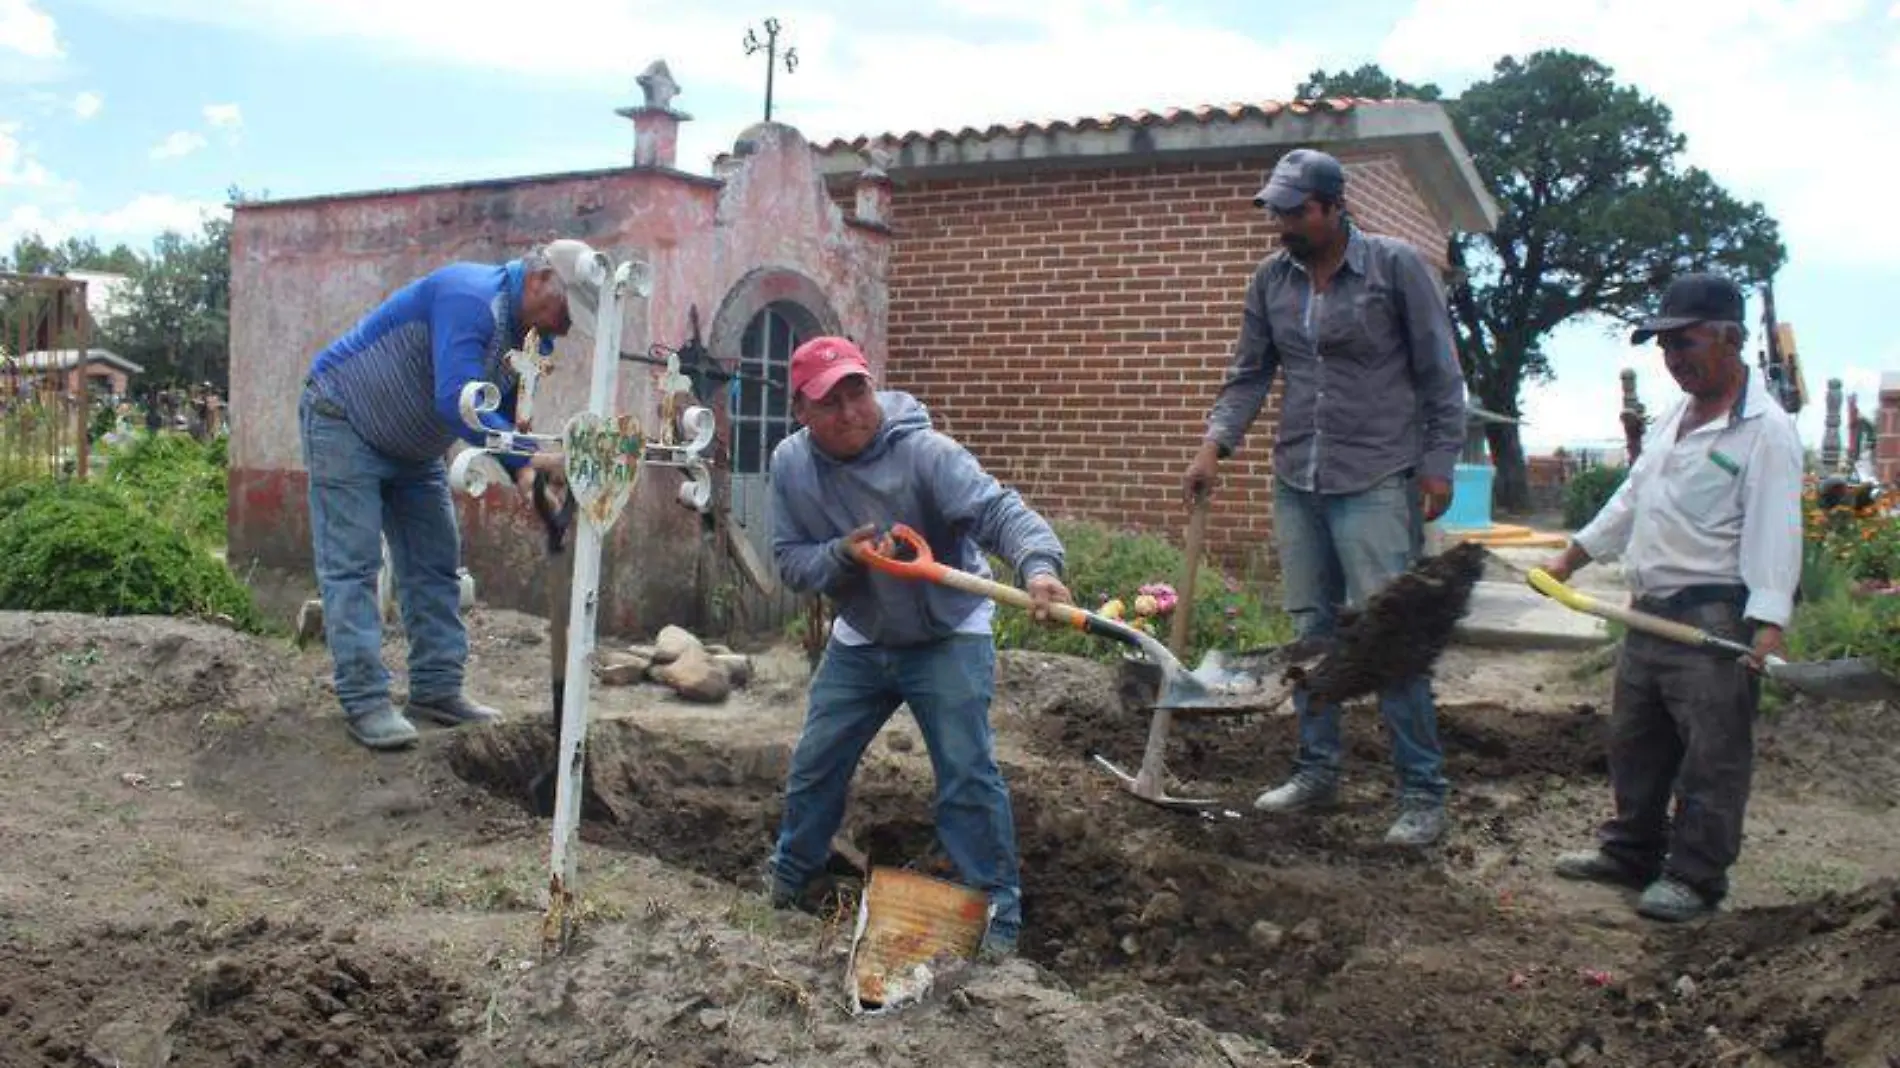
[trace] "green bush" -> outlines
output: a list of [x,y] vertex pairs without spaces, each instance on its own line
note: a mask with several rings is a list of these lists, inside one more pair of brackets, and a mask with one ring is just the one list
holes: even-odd
[[106,451],[99,480],[121,493],[136,510],[155,514],[160,521],[203,546],[223,545],[226,540],[227,477],[223,439],[204,445],[183,434],[140,434]]
[[248,589],[202,547],[163,520],[139,511],[115,488],[96,484],[37,482],[0,491],[0,610],[63,611],[108,615],[228,616],[242,629],[257,631],[263,623]]
[[1563,521],[1567,529],[1576,530],[1586,525],[1612,497],[1624,480],[1626,469],[1621,466],[1597,466],[1582,470],[1572,475],[1565,485],[1563,493]]
[[[1055,521],[1054,525],[1066,552],[1066,582],[1079,605],[1094,611],[1113,598],[1131,604],[1142,585],[1179,583],[1183,568],[1183,552],[1160,536],[1123,531],[1090,521]],[[1284,614],[1204,560],[1197,576],[1189,655],[1183,659],[1191,665],[1210,649],[1239,650],[1279,644],[1291,639],[1291,623]],[[1070,654],[1111,661],[1119,657],[1126,647],[1067,627],[1034,622],[1025,611],[999,606],[994,625],[999,647]],[[1002,581],[1013,581],[1012,571],[993,557],[990,565]],[[1153,632],[1165,642],[1168,638],[1170,619],[1157,618]]]

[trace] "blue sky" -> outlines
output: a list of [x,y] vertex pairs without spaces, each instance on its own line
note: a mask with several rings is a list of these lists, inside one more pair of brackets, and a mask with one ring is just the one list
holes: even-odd
[[[1892,0],[1399,0],[1301,6],[1222,0],[1146,3],[1111,0],[948,0],[900,5],[807,0],[794,6],[624,0],[0,0],[0,244],[27,230],[145,246],[164,227],[191,228],[231,187],[292,196],[614,165],[630,158],[631,132],[612,110],[639,99],[633,77],[654,58],[665,58],[683,89],[675,104],[695,117],[682,132],[681,165],[696,172],[761,110],[763,58],[744,54],[744,31],[776,15],[800,66],[778,80],[778,116],[813,137],[1286,97],[1307,71],[1376,61],[1398,76],[1457,88],[1485,74],[1498,56],[1560,45],[1592,54],[1673,109],[1693,160],[1741,196],[1762,201],[1782,223],[1792,260],[1776,284],[1778,311],[1796,329],[1814,402],[1800,419],[1806,439],[1818,442],[1824,380],[1838,376],[1871,408],[1881,370],[1900,372],[1900,340],[1884,307],[1900,293],[1900,213],[1881,204],[1900,162],[1900,4]],[[1636,350],[1601,324],[1577,324],[1551,341],[1558,382],[1526,393],[1527,439],[1535,445],[1616,437],[1617,370],[1634,365],[1652,411],[1677,395],[1650,349]]]

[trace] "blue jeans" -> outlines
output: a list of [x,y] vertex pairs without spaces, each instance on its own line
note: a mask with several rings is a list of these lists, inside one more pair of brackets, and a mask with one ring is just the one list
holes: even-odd
[[987,894],[993,908],[992,930],[1014,937],[1021,925],[1019,865],[1011,800],[994,755],[994,739],[989,720],[997,657],[990,635],[957,635],[928,645],[900,648],[829,643],[812,681],[808,714],[792,757],[782,821],[771,864],[772,876],[781,887],[800,891],[824,868],[842,821],[850,783],[864,751],[898,706],[908,704],[924,738],[936,777],[935,822],[939,840],[965,883]]
[[392,459],[365,442],[344,418],[318,411],[312,393],[306,389],[298,409],[304,463],[309,473],[309,505],[316,572],[322,601],[326,643],[333,660],[335,691],[346,716],[353,718],[375,710],[389,701],[390,675],[382,660],[382,630],[377,601],[377,578],[382,565],[382,539],[387,536],[402,621],[409,646],[409,690],[412,700],[434,700],[461,694],[467,650],[466,630],[459,611],[459,538],[443,459],[415,462]]
[[[1362,607],[1372,594],[1406,570],[1422,551],[1423,521],[1414,478],[1396,474],[1360,493],[1327,495],[1297,490],[1275,479],[1274,525],[1282,564],[1285,606],[1300,637],[1324,637],[1336,631],[1338,606]],[[1442,804],[1447,788],[1429,678],[1419,675],[1380,693],[1379,707],[1391,739],[1402,803]],[[1294,704],[1299,717],[1300,743],[1295,772],[1336,783],[1341,761],[1340,708],[1330,703],[1314,708],[1303,691],[1295,691]]]

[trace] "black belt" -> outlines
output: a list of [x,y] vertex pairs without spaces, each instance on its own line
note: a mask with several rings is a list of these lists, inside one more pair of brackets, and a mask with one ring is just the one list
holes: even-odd
[[1702,584],[1685,587],[1664,597],[1645,596],[1637,599],[1635,606],[1640,610],[1654,614],[1680,614],[1709,604],[1727,604],[1739,611],[1745,608],[1749,597],[1747,586],[1728,584]]

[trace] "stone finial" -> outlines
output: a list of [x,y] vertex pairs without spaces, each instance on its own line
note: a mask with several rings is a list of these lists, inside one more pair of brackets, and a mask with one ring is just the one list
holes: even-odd
[[643,92],[644,104],[617,109],[615,113],[632,121],[635,130],[634,163],[636,167],[674,167],[676,162],[679,125],[692,117],[672,107],[672,102],[681,89],[663,60],[655,60],[636,80]]
[[681,90],[664,60],[655,60],[636,80],[644,95],[644,107],[671,110],[673,100]]

